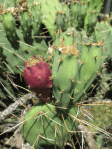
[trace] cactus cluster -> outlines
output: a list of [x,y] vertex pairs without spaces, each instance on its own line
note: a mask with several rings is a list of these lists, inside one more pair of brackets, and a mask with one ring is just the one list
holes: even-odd
[[[55,145],[63,149],[68,139],[73,143],[71,139],[71,134],[77,129],[79,120],[77,119],[78,111],[78,106],[77,104],[87,92],[90,88],[94,80],[99,73],[104,59],[111,59],[112,55],[111,44],[111,26],[108,21],[104,22],[98,22],[97,17],[101,9],[103,2],[103,0],[96,1],[90,0],[73,1],[69,4],[61,3],[57,0],[11,0],[11,3],[7,0],[0,0],[0,62],[0,82],[2,86],[3,84],[4,77],[6,77],[5,87],[10,91],[11,87],[11,83],[8,79],[9,75],[23,74],[25,82],[36,95],[40,101],[28,112],[27,111],[22,128],[22,133],[27,142],[36,149],[41,147],[50,149]],[[42,26],[45,26],[52,40],[52,46],[48,48],[46,41],[40,36],[42,33]],[[0,93],[1,98],[6,94]]]

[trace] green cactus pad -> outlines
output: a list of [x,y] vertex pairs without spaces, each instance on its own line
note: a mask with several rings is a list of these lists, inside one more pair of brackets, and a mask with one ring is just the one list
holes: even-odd
[[37,36],[39,33],[41,27],[42,21],[42,14],[40,8],[41,10],[41,3],[33,3],[33,5],[31,7],[31,20],[32,24],[31,22],[32,26],[32,34],[33,36]]
[[87,13],[87,3],[85,2],[74,1],[73,3],[72,1],[70,13],[71,19],[71,26],[78,28],[76,29],[83,28],[84,28],[84,20]]
[[29,12],[26,10],[25,10],[21,12],[20,22],[22,30],[23,30],[23,37],[26,38],[31,35],[31,19],[29,15]]
[[16,37],[16,23],[14,18],[11,13],[12,12],[8,12],[4,14],[3,19],[3,25],[7,35],[8,36],[10,41],[15,41]]
[[70,97],[76,85],[78,77],[78,58],[79,52],[76,47],[77,47],[76,43],[75,42],[75,38],[77,37],[63,33],[58,33],[56,39],[54,46],[54,56],[52,69],[53,81],[53,93],[57,102],[57,106],[62,107],[68,107],[70,100],[71,100]]
[[60,30],[65,31],[68,29],[69,25],[69,9],[67,5],[62,5],[62,11],[58,11],[56,14],[56,18],[55,23],[56,21],[56,28],[58,32],[58,29],[62,29]]
[[[104,0],[81,0],[81,2],[87,2],[87,13],[85,17],[84,25],[84,29],[88,29],[87,28],[89,24],[95,24],[96,20],[96,16],[98,15],[101,10]],[[91,12],[97,12],[94,14],[97,14],[92,16],[93,18],[94,19],[90,18],[91,14],[90,16]],[[93,29],[93,25],[92,26]]]
[[112,35],[112,27],[106,22],[100,22],[99,24],[98,22],[95,28],[96,42],[98,42],[100,40],[104,40],[104,44],[105,44],[103,51],[103,56],[108,59],[112,58],[112,41],[111,43]]
[[40,3],[41,1],[42,6],[41,4],[42,7],[41,12],[43,13],[43,17],[42,21],[44,25],[45,25],[49,32],[52,37],[56,36],[55,35],[56,29],[55,20],[55,16],[58,11],[62,11],[62,6],[59,2],[58,0],[39,0]]
[[[39,149],[41,147],[46,148],[50,148],[55,146],[64,147],[64,145],[70,137],[70,132],[67,131],[75,131],[78,125],[78,122],[71,117],[65,113],[62,112],[58,113],[54,106],[50,104],[51,105],[47,104],[39,103],[34,107],[33,106],[32,110],[28,111],[24,119],[26,121],[22,128],[22,132],[23,136],[28,143],[30,143],[30,145],[34,145],[35,149]],[[72,106],[70,109],[69,114],[75,116],[76,116],[77,112],[77,108],[76,106]],[[62,119],[62,115],[63,113],[63,117]]]
[[97,11],[90,11],[90,13],[88,15],[88,19],[87,30],[87,34],[92,33],[94,30],[94,28],[97,22]]
[[74,93],[73,98],[74,98],[72,102],[75,102],[81,100],[82,95],[88,90],[95,78],[101,66],[103,58],[102,57],[102,46],[100,43],[98,47],[96,43],[96,47],[93,42],[93,45],[83,45],[82,48],[82,53],[80,59],[79,76],[78,82],[74,90]]

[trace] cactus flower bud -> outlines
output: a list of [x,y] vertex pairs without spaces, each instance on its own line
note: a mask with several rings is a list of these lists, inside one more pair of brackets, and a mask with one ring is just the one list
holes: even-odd
[[36,96],[41,100],[46,102],[50,102],[51,100],[49,96],[50,92],[50,88],[52,83],[52,80],[50,78],[52,74],[51,75],[51,71],[50,68],[49,68],[47,63],[44,62],[44,58],[40,56],[41,57],[37,57],[35,54],[32,59],[31,57],[30,59],[25,61],[24,78],[25,81],[32,91],[36,93]]

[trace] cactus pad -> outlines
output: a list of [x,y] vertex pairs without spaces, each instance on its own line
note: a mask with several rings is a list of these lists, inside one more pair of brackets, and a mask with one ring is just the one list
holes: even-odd
[[[26,119],[24,126],[23,124],[22,130],[23,136],[26,140],[28,142],[36,148],[34,149],[39,149],[39,147],[48,148],[56,146],[54,145],[61,147],[61,148],[65,146],[64,145],[70,137],[70,132],[68,131],[75,131],[78,125],[78,122],[71,117],[65,113],[61,112],[60,114],[58,113],[54,106],[40,103],[39,103],[34,107],[33,106],[32,110],[28,111],[24,119],[25,121]],[[74,107],[70,108],[69,114],[75,116],[76,116],[77,112],[77,108],[76,106],[72,106]]]

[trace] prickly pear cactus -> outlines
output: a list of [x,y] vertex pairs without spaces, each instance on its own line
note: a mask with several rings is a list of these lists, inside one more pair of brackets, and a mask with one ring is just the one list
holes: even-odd
[[[73,1],[67,4],[65,1],[54,0],[13,0],[9,2],[8,0],[0,1],[0,89],[0,98],[7,99],[6,91],[15,98],[15,93],[12,89],[12,84],[15,88],[17,87],[13,82],[12,76],[13,77],[20,74],[24,74],[24,80],[31,91],[35,93],[39,100],[37,105],[27,112],[23,123],[22,130],[23,136],[29,144],[36,149],[41,148],[47,148],[51,149],[55,147],[58,148],[63,148],[68,139],[73,143],[71,139],[71,132],[74,132],[78,126],[79,119],[77,119],[78,111],[77,104],[84,96],[91,86],[92,83],[99,73],[104,58],[110,59],[112,55],[111,44],[111,29],[110,22],[108,19],[104,22],[98,23],[97,17],[104,1],[99,0],[87,0]],[[47,32],[42,32],[45,28],[50,36],[51,37],[43,36],[42,35]],[[95,107],[96,113],[100,112]],[[45,37],[47,39],[41,39]],[[50,45],[49,49],[47,45]],[[104,130],[107,127],[103,127]]]
[[77,112],[77,108],[75,105],[71,107],[71,106],[69,107],[70,109],[69,113],[63,113],[62,110],[59,114],[57,109],[51,104],[50,105],[48,104],[39,103],[29,111],[27,113],[24,119],[25,122],[22,128],[23,137],[27,140],[26,141],[30,143],[35,149],[39,149],[41,147],[45,148],[49,148],[51,149],[55,146],[62,148],[63,148],[67,141],[70,137],[71,136],[70,131],[75,131],[78,125],[78,122],[72,117],[76,116]]

